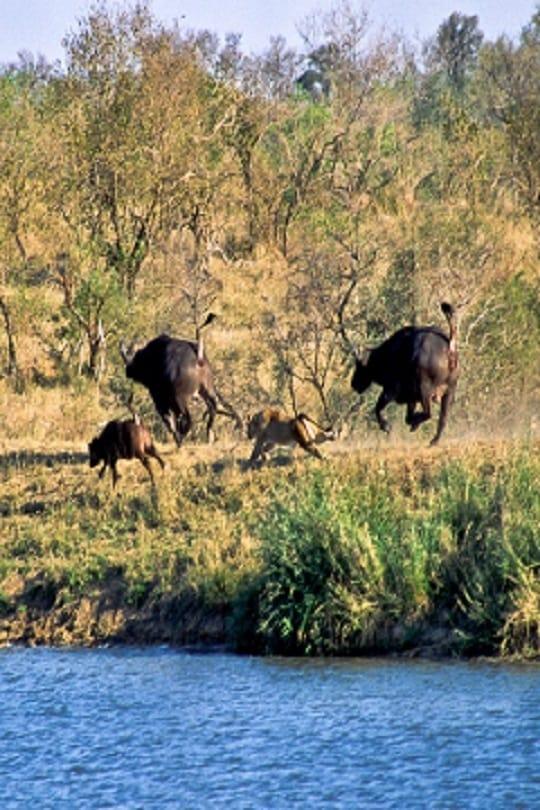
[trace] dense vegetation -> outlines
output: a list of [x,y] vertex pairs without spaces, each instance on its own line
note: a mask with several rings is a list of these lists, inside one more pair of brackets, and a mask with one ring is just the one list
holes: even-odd
[[[325,653],[439,647],[442,651],[537,654],[540,608],[537,432],[540,407],[540,10],[524,25],[520,38],[485,41],[476,17],[453,13],[419,52],[399,36],[375,33],[366,15],[345,2],[302,24],[304,49],[296,53],[278,38],[260,55],[244,53],[240,38],[162,26],[143,2],[120,10],[99,2],[65,38],[65,62],[53,65],[27,55],[0,69],[0,517],[0,641],[217,640],[259,651]],[[139,343],[163,331],[191,338],[209,309],[219,314],[206,339],[218,386],[243,416],[273,401],[338,427],[341,451],[330,462],[248,472],[238,468],[233,428],[218,422],[222,444],[213,452],[189,443],[173,456],[157,495],[130,470],[118,497],[95,485],[81,452],[104,419],[124,415],[131,393],[118,352],[118,340]],[[355,399],[350,389],[351,345],[370,347],[405,323],[444,323],[438,306],[445,299],[458,307],[461,378],[446,437],[451,450],[422,455],[415,437],[407,436],[410,452],[394,464],[368,415],[374,394]],[[496,433],[522,442],[467,452],[472,438]],[[134,406],[164,440],[148,396],[136,386]]]
[[0,641],[89,644],[115,642],[225,643],[237,650],[293,654],[361,654],[395,651],[437,654],[538,656],[540,649],[540,589],[537,569],[540,556],[540,446],[504,443],[440,449],[380,450],[376,453],[338,447],[326,462],[302,459],[253,471],[243,469],[249,446],[201,451],[190,462],[171,451],[168,470],[159,476],[159,490],[152,491],[142,469],[126,466],[118,496],[110,497],[110,484],[88,475],[83,454],[14,453],[2,466],[5,496],[1,502],[3,535],[0,569]]
[[0,358],[9,436],[20,436],[21,423],[11,425],[8,414],[22,403],[8,396],[13,388],[51,413],[56,435],[63,435],[56,414],[59,390],[80,397],[77,414],[118,409],[127,394],[117,349],[119,336],[144,340],[163,330],[189,336],[210,307],[221,316],[209,342],[224,393],[244,412],[269,399],[311,409],[334,422],[344,421],[352,401],[348,385],[350,361],[339,332],[338,313],[353,280],[358,282],[343,314],[348,337],[360,347],[370,346],[404,323],[441,321],[438,303],[447,298],[459,308],[463,373],[458,408],[470,422],[510,427],[524,423],[538,406],[540,145],[540,17],[536,14],[516,41],[485,42],[476,17],[452,14],[419,54],[397,36],[375,35],[366,16],[343,3],[327,14],[304,22],[304,52],[294,52],[279,38],[261,55],[245,55],[237,35],[220,42],[211,32],[191,32],[159,24],[143,3],[119,12],[99,3],[65,39],[65,64],[51,66],[27,56],[0,70]]

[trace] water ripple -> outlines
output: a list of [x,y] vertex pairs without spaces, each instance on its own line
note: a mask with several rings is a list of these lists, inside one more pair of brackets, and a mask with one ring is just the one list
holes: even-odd
[[129,649],[97,650],[6,649],[0,651],[0,775],[1,807],[7,810],[56,810],[205,808],[235,810],[277,810],[295,808],[410,808],[488,810],[540,807],[540,670],[535,666],[397,661],[298,661],[184,653],[161,648],[149,650]]

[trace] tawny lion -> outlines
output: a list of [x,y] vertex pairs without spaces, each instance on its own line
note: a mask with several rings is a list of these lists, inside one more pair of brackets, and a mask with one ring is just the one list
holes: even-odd
[[250,439],[256,439],[249,462],[251,466],[260,458],[264,461],[267,453],[277,445],[294,446],[299,445],[308,453],[320,459],[324,458],[315,445],[335,439],[334,431],[330,428],[324,428],[318,424],[304,413],[299,414],[295,417],[289,417],[281,409],[268,407],[256,413],[249,421],[247,433]]

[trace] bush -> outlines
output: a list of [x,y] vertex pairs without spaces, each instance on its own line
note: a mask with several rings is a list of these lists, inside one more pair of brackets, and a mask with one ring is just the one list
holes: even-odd
[[310,473],[301,480],[280,485],[257,530],[261,540],[260,575],[243,594],[243,608],[237,604],[236,621],[247,623],[241,611],[249,610],[257,631],[252,635],[261,650],[285,654],[348,654],[411,646],[426,640],[435,626],[446,628],[453,651],[466,654],[495,653],[501,649],[530,655],[538,650],[538,585],[540,502],[537,485],[539,464],[524,452],[495,468],[491,463],[465,469],[458,460],[430,474],[399,482],[388,469],[384,475],[338,478],[330,471]]

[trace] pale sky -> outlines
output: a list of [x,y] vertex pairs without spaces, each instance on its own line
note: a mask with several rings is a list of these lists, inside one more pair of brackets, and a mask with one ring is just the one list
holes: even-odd
[[[296,27],[305,17],[319,10],[327,10],[336,4],[330,0],[200,0],[154,0],[149,4],[155,16],[166,24],[178,19],[184,27],[196,30],[206,28],[222,36],[229,32],[241,33],[244,51],[259,52],[265,48],[271,36],[282,34],[290,46],[301,47]],[[539,0],[408,0],[367,0],[353,5],[367,10],[375,31],[385,24],[391,30],[401,30],[410,40],[417,41],[435,33],[440,23],[455,11],[469,15],[476,14],[479,18],[479,26],[487,39],[494,39],[502,33],[515,37],[530,20]],[[0,0],[0,63],[15,61],[18,51],[29,51],[35,55],[42,54],[50,61],[63,58],[62,38],[70,29],[76,29],[77,18],[85,17],[92,3],[87,0]],[[129,2],[109,3],[123,7],[133,5]]]

